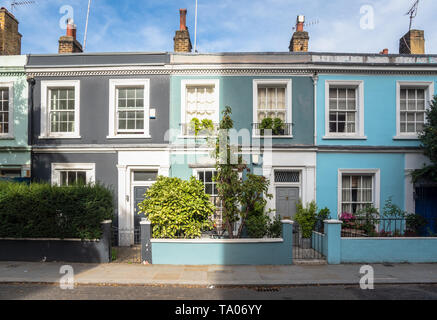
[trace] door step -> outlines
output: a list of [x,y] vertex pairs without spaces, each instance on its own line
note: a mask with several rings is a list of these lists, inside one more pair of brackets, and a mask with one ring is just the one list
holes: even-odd
[[293,263],[295,265],[327,265],[327,261],[322,259],[312,259],[310,260],[294,260]]

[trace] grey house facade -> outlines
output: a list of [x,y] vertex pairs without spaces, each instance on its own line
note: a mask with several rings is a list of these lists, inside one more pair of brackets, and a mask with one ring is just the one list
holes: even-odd
[[30,55],[26,71],[29,80],[30,122],[30,142],[32,146],[32,181],[47,181],[53,184],[66,185],[81,181],[101,183],[113,189],[115,202],[114,223],[119,229],[119,244],[125,246],[134,244],[134,230],[139,227],[140,217],[137,213],[137,203],[142,201],[146,190],[156,179],[158,175],[168,176],[170,168],[168,144],[165,137],[169,127],[169,104],[170,80],[167,68],[169,57],[166,53],[92,54],[78,54],[48,55]]

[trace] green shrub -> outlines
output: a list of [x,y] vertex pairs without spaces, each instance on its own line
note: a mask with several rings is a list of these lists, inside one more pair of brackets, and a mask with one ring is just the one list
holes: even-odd
[[145,200],[139,204],[140,212],[145,214],[151,222],[153,226],[153,238],[196,238],[200,237],[203,231],[212,229],[213,224],[210,218],[214,212],[215,208],[210,201],[209,196],[205,193],[203,184],[192,176],[189,181],[184,181],[178,178],[170,178],[161,176],[153,186],[147,191]]
[[276,216],[270,224],[269,226],[268,235],[269,238],[280,238],[282,235],[282,226],[281,217],[278,215],[276,215]]
[[298,223],[300,228],[302,232],[302,237],[307,239],[311,237],[315,226],[317,213],[317,206],[314,200],[309,204],[307,208],[304,207],[301,201],[299,201],[296,206],[297,206],[297,212],[295,218],[296,222]]
[[79,185],[67,187],[52,186],[48,184],[33,183],[29,185],[22,183],[0,182],[0,237],[21,238],[62,238],[99,239],[102,233],[101,222],[113,218],[113,195],[108,189],[101,185]]

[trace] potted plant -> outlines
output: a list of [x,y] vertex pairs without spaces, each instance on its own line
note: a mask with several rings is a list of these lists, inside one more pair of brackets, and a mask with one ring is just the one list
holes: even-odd
[[208,119],[203,119],[201,122],[198,118],[194,118],[190,121],[189,126],[189,135],[193,135],[197,137],[199,134],[207,136],[211,134],[212,133],[214,129],[214,125],[212,120]]
[[297,212],[295,216],[295,219],[298,224],[301,231],[302,237],[299,241],[300,241],[300,247],[304,249],[311,249],[311,239],[312,235],[316,222],[317,210],[317,206],[314,200],[309,204],[306,209],[300,200],[297,205]]
[[272,130],[273,132],[273,119],[269,117],[262,119],[259,129],[260,127],[260,135],[263,136],[264,136],[265,129],[266,130]]
[[272,129],[273,135],[276,135],[281,136],[285,134],[285,123],[280,118],[277,118],[273,119],[273,124]]

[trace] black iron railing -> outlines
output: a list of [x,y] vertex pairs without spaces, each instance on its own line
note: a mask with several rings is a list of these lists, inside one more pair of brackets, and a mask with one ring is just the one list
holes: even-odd
[[292,132],[293,124],[291,123],[284,123],[282,127],[281,128],[271,129],[266,129],[261,126],[261,123],[253,123],[252,126],[253,131],[255,136],[271,136],[275,137],[275,136],[279,137],[284,136],[292,136]]
[[200,129],[196,135],[196,131],[192,123],[182,123],[180,124],[181,128],[181,134],[184,136],[200,138],[203,138],[212,136],[216,135],[217,131],[219,127],[219,124],[213,124],[213,128],[209,129]]

